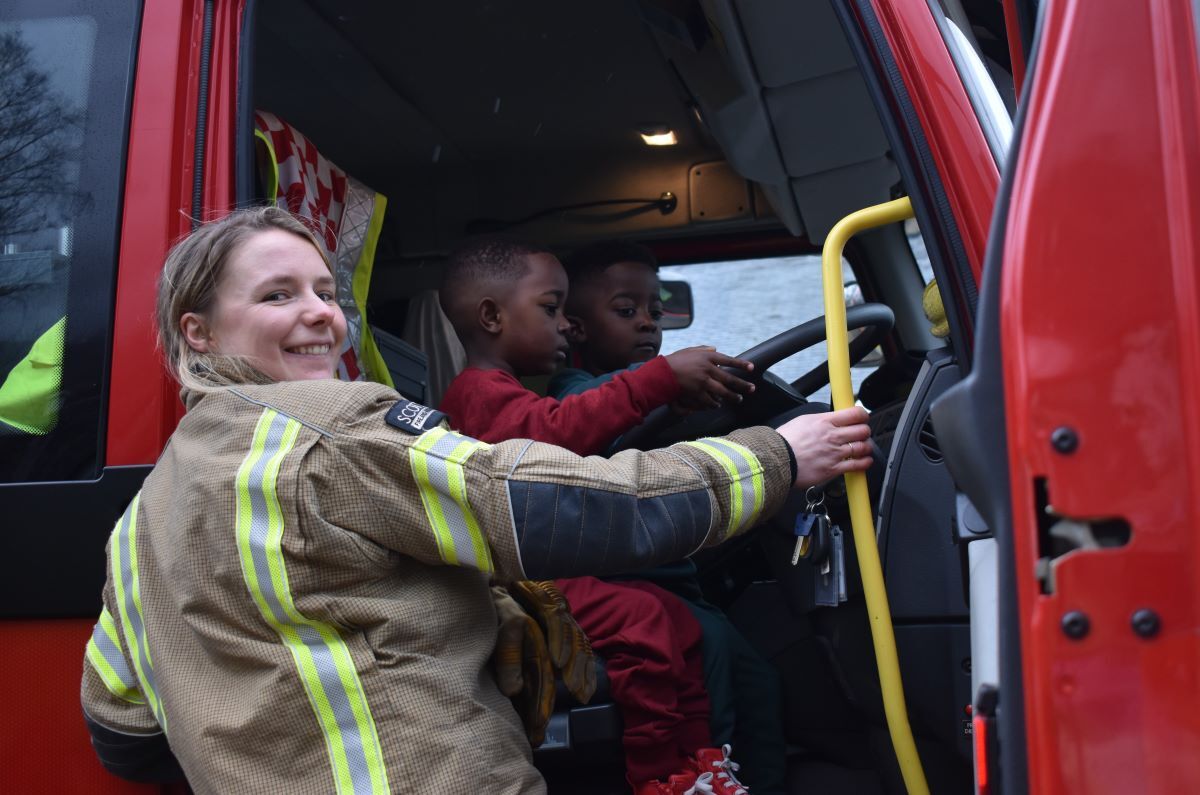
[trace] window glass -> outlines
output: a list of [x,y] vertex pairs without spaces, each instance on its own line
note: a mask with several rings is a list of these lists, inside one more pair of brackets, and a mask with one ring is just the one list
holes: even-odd
[[96,12],[85,2],[9,2],[0,9],[0,482],[95,477],[102,438],[100,419],[111,308],[130,51],[136,20],[131,3],[106,3]]
[[953,21],[947,20],[947,27],[949,31],[948,43],[955,54],[961,76],[999,167],[1003,168],[1011,142],[1013,131],[1011,114],[999,91],[994,79],[964,33]]
[[928,252],[918,224],[916,219],[908,219],[904,226],[905,235],[922,277],[923,283],[927,284],[934,279]]
[[[692,287],[694,320],[689,328],[663,332],[663,354],[698,345],[712,345],[722,352],[735,356],[781,332],[824,314],[820,256],[809,255],[740,261],[708,263],[660,268],[660,278],[687,281]],[[826,343],[821,342],[776,364],[771,371],[790,383],[826,359]],[[851,372],[854,391],[871,369],[854,368]],[[809,397],[811,401],[831,402],[830,388],[826,386]],[[855,279],[848,264],[843,260],[843,284],[852,284]]]
[[[1015,106],[1010,67],[984,55],[981,51],[978,39],[966,13],[956,0],[943,0],[943,13],[935,16],[944,39],[998,167],[1003,168],[1012,138],[1012,110]],[[981,25],[980,31],[992,33],[992,50],[999,50],[1007,39],[1000,14],[998,31]],[[995,52],[1007,61],[1007,51]]]

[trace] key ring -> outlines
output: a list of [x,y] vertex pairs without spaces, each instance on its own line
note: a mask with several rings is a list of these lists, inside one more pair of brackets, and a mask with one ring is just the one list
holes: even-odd
[[[822,506],[824,501],[824,492],[816,486],[809,486],[805,492],[805,499],[807,503],[806,511],[810,513],[814,513],[816,509]],[[812,493],[815,489],[817,493],[815,499]]]

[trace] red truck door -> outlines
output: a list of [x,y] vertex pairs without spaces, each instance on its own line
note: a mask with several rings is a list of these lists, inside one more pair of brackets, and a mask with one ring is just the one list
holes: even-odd
[[1200,82],[1197,4],[1164,0],[1048,0],[1043,5],[1017,123],[1017,143],[1002,181],[984,268],[974,372],[934,410],[940,438],[957,438],[945,455],[957,480],[995,532],[999,551],[1001,671],[990,765],[983,768],[992,790],[1049,793],[1186,793],[1200,789],[1200,577],[1200,411]]
[[128,783],[103,771],[90,746],[78,703],[84,647],[99,613],[105,567],[104,546],[114,523],[152,466],[181,412],[176,388],[165,375],[154,347],[153,310],[156,277],[169,244],[189,230],[191,219],[232,206],[235,61],[241,16],[241,2],[148,0],[13,0],[0,5],[0,517],[0,676],[11,685],[0,735],[0,788],[7,792],[109,793],[161,791],[159,787]]

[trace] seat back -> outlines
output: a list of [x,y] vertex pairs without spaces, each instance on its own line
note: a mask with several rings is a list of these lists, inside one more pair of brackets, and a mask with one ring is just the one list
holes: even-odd
[[258,149],[260,174],[264,175],[266,199],[306,221],[324,248],[324,253],[334,268],[339,303],[346,317],[348,332],[337,375],[344,380],[366,379],[393,385],[387,368],[376,346],[366,315],[366,301],[387,199],[352,177],[322,155],[308,138],[285,121],[270,112],[255,111],[255,137],[262,144]]

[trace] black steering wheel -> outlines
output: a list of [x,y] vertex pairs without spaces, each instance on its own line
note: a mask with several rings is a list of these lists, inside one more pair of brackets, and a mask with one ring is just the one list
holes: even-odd
[[[766,379],[769,368],[780,361],[825,339],[825,317],[820,316],[783,332],[751,348],[737,357],[754,364],[752,380],[757,389],[741,403],[722,407],[705,412],[704,435],[719,434],[737,427],[738,416],[756,402],[763,400],[764,386],[773,387],[774,393],[788,389],[798,402],[829,382],[828,361],[824,362],[803,375],[790,385],[783,384],[773,374]],[[868,354],[894,326],[894,314],[887,305],[868,303],[847,308],[847,329],[868,329],[849,343],[849,359],[852,366]],[[667,406],[662,406],[650,413],[643,423],[625,434],[610,452],[614,453],[626,449],[645,449],[656,446],[653,441],[667,429],[686,420]]]

